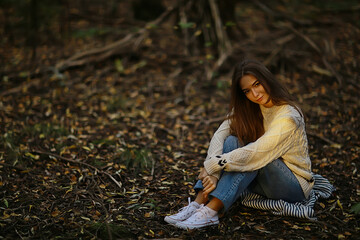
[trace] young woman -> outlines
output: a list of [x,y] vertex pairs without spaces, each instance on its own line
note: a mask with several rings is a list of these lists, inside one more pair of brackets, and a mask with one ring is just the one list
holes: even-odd
[[271,72],[260,62],[253,60],[245,60],[236,66],[232,79],[230,112],[227,118],[220,126],[212,137],[203,169],[199,175],[199,179],[194,188],[197,192],[196,199],[187,206],[183,208],[176,214],[165,217],[165,221],[182,229],[191,229],[214,225],[219,223],[218,211],[226,211],[240,196],[243,192],[247,191],[261,195],[269,199],[280,199],[290,203],[301,202],[308,198],[314,183],[308,151],[308,145],[303,114],[286,88],[279,83]]

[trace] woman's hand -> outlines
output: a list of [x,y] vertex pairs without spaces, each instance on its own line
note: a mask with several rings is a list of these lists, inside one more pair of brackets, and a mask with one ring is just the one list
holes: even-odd
[[204,177],[204,180],[203,178],[202,183],[204,188],[203,191],[203,195],[205,199],[207,199],[209,194],[215,189],[217,184],[218,180],[216,177],[208,175],[209,176]]
[[206,170],[207,169],[203,168],[198,176],[198,179],[202,181],[203,181],[206,176],[210,176],[209,175]]

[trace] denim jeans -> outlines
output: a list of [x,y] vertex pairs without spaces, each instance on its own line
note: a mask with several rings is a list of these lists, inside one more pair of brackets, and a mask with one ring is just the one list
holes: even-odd
[[[287,167],[281,159],[276,159],[261,169],[249,172],[229,172],[223,171],[221,175],[215,190],[210,193],[210,197],[216,197],[223,202],[225,212],[236,201],[245,190],[256,193],[271,199],[281,199],[288,202],[299,202],[305,200],[305,197],[302,189],[297,179],[290,169]],[[241,146],[238,140],[235,136],[228,136],[224,142],[223,153],[227,153],[240,147]],[[194,188],[197,192],[203,188],[201,180],[198,180]]]

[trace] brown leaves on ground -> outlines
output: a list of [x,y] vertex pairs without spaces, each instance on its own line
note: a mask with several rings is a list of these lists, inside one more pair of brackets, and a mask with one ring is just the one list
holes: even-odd
[[[356,239],[359,231],[359,219],[350,208],[360,201],[359,174],[359,58],[359,26],[345,19],[345,13],[338,13],[333,20],[326,11],[312,21],[323,24],[297,26],[299,31],[324,49],[327,60],[343,78],[341,85],[307,41],[282,25],[289,20],[268,21],[266,16],[258,7],[246,5],[246,10],[239,12],[245,41],[234,42],[234,53],[212,82],[204,81],[204,69],[213,61],[207,48],[196,57],[185,56],[182,38],[174,35],[173,28],[165,25],[151,30],[139,51],[84,68],[74,68],[57,75],[43,75],[25,80],[17,78],[9,80],[4,76],[1,85],[0,118],[1,122],[0,169],[0,235],[6,238],[96,238],[206,238],[219,239],[240,238],[247,239],[262,238],[275,239],[321,238]],[[330,199],[319,201],[315,206],[319,221],[314,222],[286,217],[281,217],[235,204],[223,217],[219,226],[196,231],[183,231],[165,224],[163,219],[166,214],[173,213],[186,204],[188,196],[194,196],[193,186],[204,159],[210,138],[228,110],[230,80],[233,61],[238,59],[238,52],[250,54],[268,62],[271,69],[299,100],[306,116],[310,150],[314,172],[325,175],[338,189]],[[61,55],[61,49],[51,48],[52,60]],[[74,54],[78,46],[71,42],[69,48]],[[48,52],[40,49],[44,58]],[[162,45],[166,38],[171,39]]]

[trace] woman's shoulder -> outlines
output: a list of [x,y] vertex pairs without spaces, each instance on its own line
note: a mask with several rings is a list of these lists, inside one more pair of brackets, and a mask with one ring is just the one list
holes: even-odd
[[277,112],[277,118],[286,119],[286,120],[294,122],[297,125],[299,125],[303,123],[303,116],[301,112],[300,108],[287,104],[279,106],[279,110]]
[[292,115],[296,117],[298,116],[302,116],[301,110],[298,106],[294,106],[289,104],[284,104],[282,105],[274,106],[273,109],[274,107],[273,111],[278,115]]

